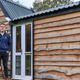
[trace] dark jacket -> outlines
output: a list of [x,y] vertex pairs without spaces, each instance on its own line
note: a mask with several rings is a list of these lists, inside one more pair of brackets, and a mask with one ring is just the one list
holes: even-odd
[[12,51],[11,50],[12,44],[11,37],[5,32],[3,36],[0,34],[0,52]]

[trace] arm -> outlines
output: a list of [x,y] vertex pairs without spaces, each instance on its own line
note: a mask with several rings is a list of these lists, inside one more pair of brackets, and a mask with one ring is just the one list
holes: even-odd
[[8,52],[10,52],[12,48],[12,43],[11,36],[8,36],[8,44],[9,48],[8,46]]

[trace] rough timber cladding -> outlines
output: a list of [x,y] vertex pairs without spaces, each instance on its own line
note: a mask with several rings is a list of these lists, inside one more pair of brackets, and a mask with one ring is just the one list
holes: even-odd
[[56,16],[42,19],[38,20],[35,20],[34,23],[34,70],[35,74],[34,78],[36,78],[33,80],[80,80],[80,11],[76,12],[67,14],[61,15]]
[[45,79],[52,80],[80,80],[80,12],[74,12],[76,13],[72,13],[58,16],[42,19],[34,21],[34,68],[35,76],[35,80],[47,80]]

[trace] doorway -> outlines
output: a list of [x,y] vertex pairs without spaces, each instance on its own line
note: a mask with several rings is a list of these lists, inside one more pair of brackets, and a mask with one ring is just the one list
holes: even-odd
[[28,80],[32,80],[32,76],[33,68],[32,70],[33,62],[32,60],[33,58],[32,54],[33,56],[33,49],[32,45],[33,47],[32,42],[33,42],[32,39],[32,24],[30,23],[26,23],[28,24],[23,25],[25,24],[21,25],[13,26],[13,50],[12,54],[13,52],[12,57],[13,55],[12,62],[13,60],[12,65],[12,77],[13,79],[17,79],[26,80],[27,79]]

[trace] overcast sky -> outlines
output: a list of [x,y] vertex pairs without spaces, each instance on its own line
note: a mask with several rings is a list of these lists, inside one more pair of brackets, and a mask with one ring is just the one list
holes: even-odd
[[23,5],[29,8],[33,6],[32,5],[35,0],[15,0],[13,1],[18,1]]
[[[25,6],[29,8],[33,6],[32,5],[35,0],[15,0],[13,1],[18,1]],[[73,0],[76,1],[80,1],[80,0]]]

